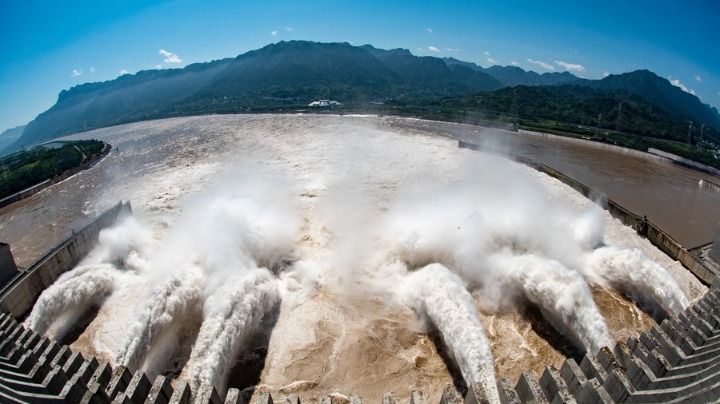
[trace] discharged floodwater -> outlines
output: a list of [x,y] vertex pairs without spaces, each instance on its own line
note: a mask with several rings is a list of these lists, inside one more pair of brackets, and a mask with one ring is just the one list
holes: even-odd
[[[613,266],[616,274],[666,267],[687,299],[694,300],[707,290],[690,273],[559,181],[494,155],[458,148],[456,138],[480,142],[489,147],[529,157],[571,176],[639,214],[645,214],[684,245],[693,246],[711,242],[720,213],[720,195],[697,187],[697,181],[707,176],[670,164],[576,143],[453,124],[387,117],[316,115],[229,115],[179,118],[137,123],[78,134],[71,138],[96,138],[112,144],[117,149],[93,168],[0,211],[0,241],[10,243],[18,263],[24,267],[117,200],[130,200],[139,223],[116,229],[105,241],[113,259],[99,266],[108,295],[94,312],[79,321],[84,328],[70,333],[72,347],[116,364],[126,358],[152,375],[160,373],[191,380],[193,361],[229,387],[258,386],[258,390],[282,394],[298,393],[303,400],[336,391],[374,401],[390,390],[406,402],[412,389],[425,389],[429,401],[437,401],[444,385],[454,380],[445,357],[468,354],[455,322],[442,322],[449,318],[475,318],[488,335],[496,374],[514,381],[524,369],[539,372],[548,364],[560,365],[566,356],[577,354],[572,342],[543,319],[542,310],[549,310],[589,346],[625,339],[649,328],[653,321],[620,291],[605,269]],[[240,288],[273,313],[262,321],[237,315],[254,341],[239,350],[236,369],[216,369],[193,344],[223,340],[222,320],[212,329],[204,319],[234,303],[231,297]],[[128,344],[128,330],[136,330],[167,349],[145,352]],[[571,311],[553,305],[561,290],[579,294]],[[423,275],[421,267],[436,262],[460,269],[456,276],[438,265]],[[163,322],[144,321],[142,315],[156,313],[164,309]],[[447,287],[420,294],[422,286],[443,284]],[[593,250],[600,239],[609,247],[603,253]],[[165,305],[162,296],[170,296],[182,305]],[[656,277],[656,290],[672,284]],[[442,292],[476,288],[472,294]],[[47,332],[70,329],[57,323]],[[434,316],[435,328],[428,326],[427,315]],[[63,310],[47,302],[47,311]],[[273,267],[273,274],[253,265]],[[442,311],[462,307],[462,313]],[[567,268],[583,268],[583,275]]]
[[415,128],[420,128],[432,133],[444,133],[452,137],[486,145],[491,148],[523,156],[555,169],[587,186],[597,193],[602,194],[634,213],[644,215],[686,248],[691,249],[712,242],[720,225],[720,193],[700,187],[699,180],[718,182],[716,177],[651,157],[641,157],[587,142],[583,143],[560,138],[526,135],[497,130],[492,130],[463,125],[417,121],[413,121],[402,124]]

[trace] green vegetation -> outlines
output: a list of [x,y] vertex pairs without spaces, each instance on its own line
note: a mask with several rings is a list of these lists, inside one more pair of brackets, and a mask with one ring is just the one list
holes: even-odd
[[372,106],[375,113],[401,115],[511,129],[518,128],[602,142],[644,151],[655,148],[720,169],[720,161],[715,157],[720,141],[720,133],[714,127],[693,128],[688,144],[689,119],[671,114],[642,97],[617,90],[601,90],[575,85],[555,86],[519,86],[491,92],[482,92],[464,96],[412,101],[390,101],[381,106]]
[[0,158],[0,199],[53,178],[68,170],[77,167],[102,153],[105,143],[95,140],[83,140],[68,142],[55,142],[44,145],[37,146],[31,149],[19,152]]

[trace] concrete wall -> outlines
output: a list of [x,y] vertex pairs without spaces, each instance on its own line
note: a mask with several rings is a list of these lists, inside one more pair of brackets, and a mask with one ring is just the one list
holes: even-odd
[[656,154],[653,154],[620,146],[608,144],[590,140],[557,135],[540,132],[519,129],[518,133],[527,135],[558,139],[565,141],[580,143],[594,147],[617,151],[622,153],[645,158],[666,161],[671,161],[673,159]]
[[7,284],[14,278],[20,274],[17,269],[16,263],[15,262],[9,245],[5,243],[0,243],[0,288],[4,287]]
[[[654,245],[672,258],[678,261],[706,285],[710,285],[717,274],[710,268],[706,266],[696,257],[690,253],[680,244],[650,221],[646,221],[647,227],[644,236]],[[531,167],[563,182],[588,198],[600,204],[614,217],[628,226],[638,229],[642,222],[642,217],[629,211],[615,202],[594,192],[590,188],[552,168],[525,157],[516,155],[515,160]],[[459,147],[475,150],[482,150],[479,145],[459,140]],[[485,150],[491,152],[493,150]]]
[[[548,403],[699,402],[717,402],[720,397],[720,278],[702,298],[675,318],[666,320],[639,336],[592,353],[588,352],[578,361],[568,358],[559,369],[552,366],[546,368],[539,378],[532,372],[524,372],[514,384],[506,379],[496,380],[500,403]],[[0,402],[117,403],[195,403],[270,404],[274,402],[292,404],[315,402],[315,398],[301,397],[297,394],[277,394],[274,398],[267,393],[259,393],[251,400],[252,391],[239,391],[231,387],[226,394],[219,393],[213,386],[205,385],[193,392],[183,379],[172,383],[169,377],[159,376],[151,380],[141,369],[133,373],[124,366],[114,366],[60,345],[23,327],[11,315],[0,313]],[[458,392],[451,386],[444,387],[440,404],[477,404],[489,402],[481,386],[473,382],[466,392]],[[330,392],[319,399],[320,404],[361,404],[362,398],[356,395],[342,397],[336,392]],[[410,404],[427,404],[423,391],[403,391],[404,386],[397,386],[397,394],[410,393]],[[382,404],[394,404],[398,402],[396,394],[390,391],[382,396]]]
[[99,232],[104,228],[111,226],[121,215],[130,214],[131,210],[129,202],[121,202],[102,214],[82,229],[74,233],[47,253],[28,269],[23,276],[17,278],[0,292],[0,311],[11,314],[16,318],[21,318],[29,312],[42,291],[53,283],[63,273],[73,268],[95,245]]
[[666,158],[686,167],[700,171],[720,178],[720,171],[713,167],[708,166],[704,164],[693,161],[683,157],[656,149],[652,148],[648,148],[648,152]]
[[717,233],[711,248],[709,255],[709,257],[717,263],[720,264],[720,228]]

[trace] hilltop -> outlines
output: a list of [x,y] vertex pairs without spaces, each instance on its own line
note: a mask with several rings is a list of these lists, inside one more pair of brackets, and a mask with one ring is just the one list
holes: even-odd
[[[5,152],[85,130],[144,120],[186,115],[273,111],[303,108],[314,99],[335,99],[352,109],[361,109],[370,104],[422,104],[433,100],[494,92],[516,86],[542,87],[571,85],[577,88],[586,87],[599,91],[594,94],[603,98],[602,91],[639,97],[660,109],[664,119],[678,122],[690,120],[716,130],[720,128],[719,112],[660,77],[647,70],[609,76],[601,80],[585,80],[566,72],[539,74],[512,66],[483,68],[475,64],[451,58],[419,57],[404,49],[382,50],[369,45],[355,46],[345,43],[321,43],[305,41],[292,41],[272,44],[236,57],[189,65],[182,69],[150,70],[124,75],[110,81],[82,84],[61,92],[56,103],[29,123],[20,136]],[[632,130],[633,125],[627,124],[625,130]],[[632,117],[627,115],[626,122],[632,122]]]

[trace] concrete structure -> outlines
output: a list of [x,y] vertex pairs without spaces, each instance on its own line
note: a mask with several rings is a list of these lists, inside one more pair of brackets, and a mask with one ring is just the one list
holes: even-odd
[[328,107],[339,106],[343,105],[339,102],[334,100],[317,100],[319,101],[314,101],[309,104],[308,105],[308,106],[313,107]]
[[709,252],[708,257],[720,265],[720,229],[719,229],[713,242]]
[[15,262],[9,245],[5,243],[0,243],[0,288],[2,288],[13,280],[17,276],[21,274],[18,272],[17,267]]
[[[709,266],[704,264],[700,257],[692,254],[668,234],[651,222],[636,214],[629,211],[612,200],[595,193],[587,186],[575,180],[552,168],[520,155],[513,155],[516,161],[531,167],[561,181],[586,197],[599,203],[614,217],[626,225],[637,229],[641,226],[646,229],[645,237],[655,246],[670,257],[678,261],[701,281],[707,285],[711,284],[720,273],[715,266]],[[479,145],[459,140],[459,147],[475,150],[482,149]],[[491,152],[493,150],[485,150]]]
[[42,291],[53,283],[63,273],[73,268],[92,248],[96,242],[100,230],[113,224],[120,216],[131,213],[131,208],[129,202],[121,202],[102,214],[92,222],[78,231],[74,231],[73,234],[52,249],[29,268],[19,277],[17,277],[0,291],[0,311],[11,314],[16,318],[21,318],[29,312]]
[[[548,367],[539,375],[526,371],[516,382],[501,378],[496,382],[502,403],[618,402],[707,402],[720,400],[720,279],[668,235],[648,221],[647,238],[664,251],[678,260],[711,286],[705,296],[677,317],[665,321],[639,336],[585,355],[579,362],[568,358],[560,368]],[[173,386],[168,378],[160,376],[151,381],[141,370],[133,373],[123,366],[114,367],[60,345],[25,328],[16,321],[29,311],[42,290],[56,280],[59,275],[73,267],[92,247],[100,230],[131,211],[129,203],[120,203],[53,249],[1,292],[0,299],[0,402],[131,403],[239,403],[249,400],[236,389],[231,389],[222,398],[211,385],[192,392],[186,381],[179,381]],[[487,402],[478,385],[471,385],[463,395],[450,386],[444,389],[440,402],[444,404],[478,404]],[[550,168],[528,160],[523,162],[563,181],[586,196],[592,194],[588,188]],[[637,225],[642,219],[607,199],[607,209],[626,224]],[[329,390],[320,403],[361,403],[361,397],[351,395],[346,399]],[[425,393],[412,390],[410,404],[425,404]],[[274,400],[270,394],[258,394],[253,402],[260,404],[272,404]],[[309,399],[291,393],[283,400],[289,404],[298,404]],[[394,404],[397,400],[393,393],[385,393],[382,404]],[[477,147],[460,142],[461,147]]]
[[[720,398],[720,277],[704,297],[677,318],[668,320],[635,338],[617,343],[613,349],[606,347],[593,354],[587,353],[579,363],[572,359],[567,359],[561,368],[548,367],[539,377],[531,372],[525,373],[514,383],[506,379],[497,380],[497,385],[502,403],[526,403],[587,402],[602,403],[625,402],[714,402]],[[167,377],[159,376],[151,381],[141,370],[132,374],[123,366],[113,367],[106,363],[100,363],[92,356],[86,358],[81,354],[24,328],[10,314],[2,313],[0,317],[0,402],[141,403],[188,403],[192,399],[197,403],[235,403],[246,402],[237,389],[232,389],[222,398],[213,387],[206,386],[192,393],[187,383],[181,380],[173,389]],[[487,402],[476,385],[471,385],[464,397],[449,386],[442,392],[441,404],[477,404]],[[423,391],[412,391],[410,404],[425,404]],[[259,404],[273,404],[273,398],[268,394],[260,394],[254,401]],[[386,393],[382,400],[383,404],[395,404],[394,393]],[[286,403],[300,404],[301,398],[293,394],[285,398]],[[321,403],[340,402],[334,393],[321,399]],[[350,403],[361,403],[361,397],[349,396]]]
[[51,179],[42,182],[26,189],[4,198],[0,200],[0,207],[3,207],[33,195],[78,173],[85,170],[89,169],[101,160],[112,150],[112,146],[106,143],[105,142],[102,152],[98,155],[77,167],[66,171]]

